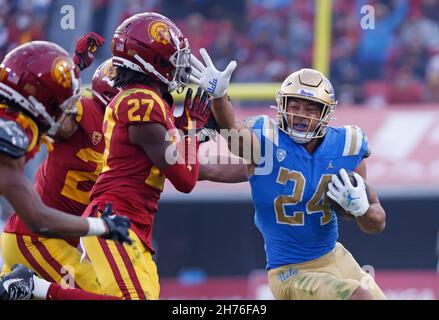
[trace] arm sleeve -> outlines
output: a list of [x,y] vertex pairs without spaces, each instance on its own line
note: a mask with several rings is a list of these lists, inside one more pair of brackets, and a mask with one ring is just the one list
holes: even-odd
[[409,5],[407,0],[402,0],[393,8],[385,21],[391,29],[396,29],[403,21],[407,14]]
[[176,145],[179,155],[176,163],[169,166],[162,173],[169,179],[176,189],[184,193],[190,193],[195,186],[198,179],[199,165],[198,157],[199,141],[193,139],[195,138],[185,137],[184,139],[176,143]]

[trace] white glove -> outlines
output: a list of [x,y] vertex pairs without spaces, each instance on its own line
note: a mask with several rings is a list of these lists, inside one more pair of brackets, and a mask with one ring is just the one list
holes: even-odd
[[357,182],[357,186],[355,187],[353,186],[345,169],[340,169],[340,175],[342,179],[341,181],[336,174],[332,176],[332,182],[328,183],[328,188],[327,195],[336,202],[347,212],[351,214],[356,217],[360,217],[366,213],[370,206],[367,195],[363,178],[357,173],[353,172],[353,175]]
[[224,96],[229,85],[230,79],[233,72],[237,65],[236,61],[231,61],[228,65],[224,71],[218,71],[213,64],[211,59],[209,55],[205,49],[201,47],[200,53],[204,61],[206,66],[192,54],[191,57],[192,72],[189,77],[190,81],[200,86],[204,90],[208,92],[211,97],[215,98],[219,98]]

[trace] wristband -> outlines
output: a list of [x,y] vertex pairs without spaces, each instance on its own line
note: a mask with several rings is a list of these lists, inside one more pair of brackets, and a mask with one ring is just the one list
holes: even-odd
[[100,218],[94,218],[91,217],[87,218],[89,229],[87,233],[87,236],[99,236],[103,235],[107,233],[107,228],[105,222]]

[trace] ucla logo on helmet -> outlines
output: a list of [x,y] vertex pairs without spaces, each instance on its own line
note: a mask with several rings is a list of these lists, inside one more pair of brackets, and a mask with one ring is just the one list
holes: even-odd
[[298,94],[308,97],[313,97],[315,96],[314,92],[304,89],[300,89],[299,91],[298,89]]

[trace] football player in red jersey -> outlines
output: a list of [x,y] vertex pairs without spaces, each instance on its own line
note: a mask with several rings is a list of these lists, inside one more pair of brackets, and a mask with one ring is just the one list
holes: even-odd
[[[119,91],[112,87],[110,78],[114,69],[110,58],[96,70],[92,80],[92,97],[82,96],[76,104],[77,113],[75,117],[68,118],[63,125],[63,130],[58,130],[53,148],[44,162],[39,168],[36,176],[35,187],[43,202],[48,206],[80,217],[90,201],[89,193],[102,167],[104,144],[102,130],[102,123],[106,106]],[[3,267],[2,274],[10,272],[15,264],[20,263],[30,268],[47,281],[59,283],[70,281],[71,286],[95,293],[101,292],[94,270],[87,259],[81,260],[81,254],[77,249],[79,239],[64,239],[41,237],[31,231],[18,214],[14,213],[7,221],[1,240],[1,245],[5,263]]]
[[[7,55],[0,66],[0,177],[0,194],[6,197],[32,232],[50,237],[63,237],[63,238],[98,235],[125,242],[130,240],[128,235],[129,219],[109,214],[111,210],[101,219],[83,219],[46,206],[24,176],[23,171],[25,163],[35,155],[46,134],[56,135],[63,123],[70,115],[79,97],[80,85],[77,68],[65,50],[53,43],[42,41],[34,41],[17,47]],[[6,277],[0,283],[0,296],[8,298],[22,298],[33,294],[25,291],[19,280]],[[55,297],[62,288],[58,285],[46,284],[39,293],[41,298],[48,296]]]
[[177,130],[202,129],[210,116],[207,94],[198,93],[192,102],[189,90],[184,111],[180,118],[174,119],[171,91],[185,87],[191,71],[190,64],[190,51],[188,42],[174,23],[164,16],[154,13],[141,13],[133,16],[124,21],[116,30],[112,43],[113,63],[117,68],[114,85],[123,89],[106,108],[103,128],[105,140],[104,167],[91,191],[91,202],[86,211],[85,216],[98,217],[106,202],[112,202],[115,215],[128,216],[133,223],[129,233],[134,242],[130,247],[95,237],[84,239],[85,248],[105,293],[127,299],[157,299],[159,295],[159,285],[156,265],[153,260],[152,231],[154,218],[165,179],[169,179],[178,191],[189,193],[197,182],[199,164],[196,155],[200,141],[196,136],[185,135],[180,139]]

